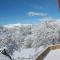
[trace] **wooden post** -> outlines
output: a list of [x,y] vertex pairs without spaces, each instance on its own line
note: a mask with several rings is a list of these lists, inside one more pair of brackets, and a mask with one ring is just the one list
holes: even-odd
[[60,11],[60,0],[58,0],[58,5]]

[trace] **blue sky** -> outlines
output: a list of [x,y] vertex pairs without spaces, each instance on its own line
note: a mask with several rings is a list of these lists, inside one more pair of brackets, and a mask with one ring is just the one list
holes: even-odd
[[58,4],[57,0],[0,0],[0,25],[8,24],[19,23],[25,23],[34,24],[39,22],[39,20],[48,16],[48,17],[52,17],[54,19],[59,19],[60,17],[60,13],[58,8]]

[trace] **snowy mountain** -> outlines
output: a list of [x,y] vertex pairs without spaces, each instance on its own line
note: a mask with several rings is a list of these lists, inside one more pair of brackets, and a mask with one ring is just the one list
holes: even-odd
[[[30,57],[32,59],[33,57],[34,59],[34,55],[38,48],[40,48],[40,46],[45,46],[50,45],[54,43],[57,44],[55,43],[60,43],[60,21],[54,21],[48,20],[50,21],[45,21],[39,25],[35,26],[34,26],[31,24],[12,24],[1,26],[0,27],[0,47],[1,49],[5,47],[6,47],[7,51],[9,54],[9,55],[13,56],[11,57],[17,60],[22,59],[20,60],[24,60],[25,57],[25,60],[28,59],[26,60],[30,60]],[[15,58],[16,54],[18,54],[17,57],[16,56]],[[31,53],[32,54],[29,53],[30,51]],[[28,51],[27,53],[25,52]],[[31,56],[29,57],[27,56]]]

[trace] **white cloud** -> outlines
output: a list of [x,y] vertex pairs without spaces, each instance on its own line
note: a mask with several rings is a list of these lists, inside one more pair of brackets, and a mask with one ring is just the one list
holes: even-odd
[[45,17],[40,19],[40,21],[43,20],[41,21],[52,20],[57,20],[52,18],[52,17],[47,16]]
[[47,16],[49,15],[47,13],[43,13],[35,12],[28,12],[28,15],[31,16],[44,16],[42,17]]

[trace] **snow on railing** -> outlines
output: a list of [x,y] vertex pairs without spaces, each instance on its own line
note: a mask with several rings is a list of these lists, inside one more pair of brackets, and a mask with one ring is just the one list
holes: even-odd
[[60,41],[54,41],[56,40],[52,41],[54,40],[50,41],[47,43],[42,44],[42,46],[40,46],[40,47],[36,49],[34,57],[34,60],[46,50],[49,46],[60,45]]

